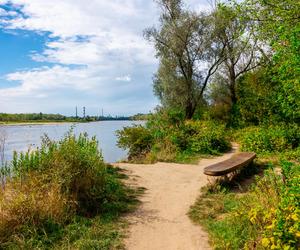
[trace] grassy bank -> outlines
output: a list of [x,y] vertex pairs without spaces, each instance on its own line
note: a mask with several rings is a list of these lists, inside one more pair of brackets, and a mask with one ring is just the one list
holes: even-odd
[[71,132],[60,141],[56,143],[45,137],[41,146],[37,151],[24,154],[15,154],[11,166],[2,168],[0,178],[2,186],[0,193],[0,249],[117,249],[122,248],[122,240],[127,222],[120,220],[120,215],[133,209],[137,203],[136,198],[138,191],[130,188],[123,184],[122,178],[127,178],[119,170],[104,163],[101,153],[98,149],[98,144],[95,138],[89,139],[86,134],[75,137]]
[[232,183],[219,182],[205,188],[194,205],[190,209],[189,215],[194,222],[203,226],[209,233],[212,246],[217,249],[299,249],[300,245],[300,179],[299,130],[294,127],[284,128],[278,126],[266,128],[252,127],[237,132],[234,137],[238,140],[243,150],[248,151],[254,151],[259,155],[256,164],[248,167]]

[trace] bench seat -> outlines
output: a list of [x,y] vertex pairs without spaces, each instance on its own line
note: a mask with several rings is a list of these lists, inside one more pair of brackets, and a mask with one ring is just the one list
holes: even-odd
[[242,152],[234,155],[229,159],[209,166],[204,168],[204,174],[211,176],[220,176],[225,175],[238,169],[248,165],[249,164],[253,161],[256,156],[256,154],[254,153],[246,152]]

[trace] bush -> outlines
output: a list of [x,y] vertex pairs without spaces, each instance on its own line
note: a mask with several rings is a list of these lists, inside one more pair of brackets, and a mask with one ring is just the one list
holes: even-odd
[[25,239],[30,238],[33,234],[37,237],[45,236],[58,228],[62,229],[75,215],[89,217],[101,214],[108,213],[112,216],[121,212],[127,210],[128,202],[129,198],[127,188],[123,185],[114,169],[104,163],[102,155],[98,148],[98,143],[95,138],[89,139],[86,134],[82,134],[77,138],[70,132],[60,141],[56,143],[45,137],[40,149],[33,152],[18,155],[16,152],[12,163],[12,173],[6,176],[6,182],[4,188],[0,192],[0,244],[0,248],[20,237]]
[[297,148],[293,150],[289,150],[284,152],[280,155],[282,159],[292,161],[294,161],[300,164],[300,147],[297,147]]
[[300,248],[300,165],[289,163],[291,162],[282,162],[280,168],[275,169],[271,167],[266,171],[264,176],[257,178],[256,182],[247,193],[241,194],[232,193],[222,190],[215,193],[204,193],[191,209],[190,214],[191,218],[196,222],[201,224],[209,231],[213,245],[215,249],[286,249],[295,250]]
[[241,145],[241,150],[246,151],[253,151],[257,153],[261,153],[282,152],[282,151],[294,149],[300,146],[300,130],[299,126],[295,125],[276,125],[278,126],[260,127],[249,127],[242,130],[238,132],[237,139]]
[[222,152],[225,152],[230,149],[230,144],[226,136],[225,125],[217,123],[210,121],[197,121],[193,122],[186,122],[186,132],[188,140],[187,146],[187,150],[191,151],[192,153],[211,154],[218,154]]
[[122,130],[117,131],[118,142],[118,146],[124,149],[129,149],[128,155],[128,159],[130,160],[144,157],[151,149],[153,141],[153,137],[150,130],[140,125],[136,125],[132,127],[126,127]]
[[182,114],[179,112],[171,111],[169,112],[161,112],[151,116],[145,127],[139,126],[127,127],[120,131],[118,131],[118,145],[123,148],[129,150],[128,159],[131,161],[153,162],[158,161],[188,161],[197,155],[206,154],[218,154],[227,151],[231,147],[226,135],[225,125],[211,121],[184,121]]
[[248,217],[249,226],[258,230],[255,241],[256,245],[268,249],[299,249],[300,245],[300,207],[300,165],[296,165],[288,162],[281,162],[281,176],[271,171],[262,178],[250,194],[246,196],[240,207],[240,215],[243,216]]

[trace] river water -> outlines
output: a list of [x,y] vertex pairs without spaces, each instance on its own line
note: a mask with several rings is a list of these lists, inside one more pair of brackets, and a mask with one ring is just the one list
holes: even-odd
[[57,140],[61,139],[70,129],[73,125],[74,129],[74,133],[77,135],[80,133],[86,132],[91,137],[96,136],[99,142],[99,147],[102,151],[105,162],[115,162],[126,158],[127,152],[121,149],[116,146],[117,139],[116,135],[116,131],[121,129],[126,126],[130,126],[134,124],[145,124],[141,121],[100,121],[102,122],[80,123],[73,124],[71,123],[51,124],[41,125],[22,125],[4,126],[0,127],[0,133],[5,134],[6,139],[5,144],[4,156],[7,161],[12,160],[13,151],[21,152],[21,151],[25,152],[29,149],[33,149],[39,146],[41,142],[41,137],[46,133],[50,139]]

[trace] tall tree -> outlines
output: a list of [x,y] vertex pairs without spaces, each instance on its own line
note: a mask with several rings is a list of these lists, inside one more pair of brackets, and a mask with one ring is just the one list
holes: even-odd
[[[229,90],[231,102],[233,109],[237,102],[237,92],[236,94],[238,78],[257,67],[260,64],[263,50],[260,48],[258,40],[254,34],[250,21],[246,19],[237,11],[236,7],[223,4],[219,4],[214,14],[214,20],[217,32],[217,35],[221,42],[225,46],[224,55],[224,61],[218,71],[218,78],[223,78],[223,81],[227,86]],[[264,52],[263,55],[267,55]]]
[[200,14],[184,9],[181,0],[159,0],[158,2],[162,12],[160,18],[160,24],[159,28],[151,28],[146,31],[146,36],[148,40],[154,42],[157,54],[156,55],[160,60],[160,65],[157,73],[154,78],[154,93],[158,96],[165,107],[169,107],[178,108],[184,111],[186,119],[191,119],[199,104],[202,100],[204,92],[211,77],[215,72],[222,61],[222,53],[225,46],[214,39],[214,27],[212,21],[212,16],[205,14]]
[[300,1],[290,0],[246,0],[243,4],[244,12],[248,13],[249,18],[255,25],[255,27],[261,39],[267,41],[272,48],[273,52],[272,67],[270,70],[271,78],[274,85],[277,85],[277,94],[274,100],[280,105],[281,116],[287,121],[300,122],[300,38]]

